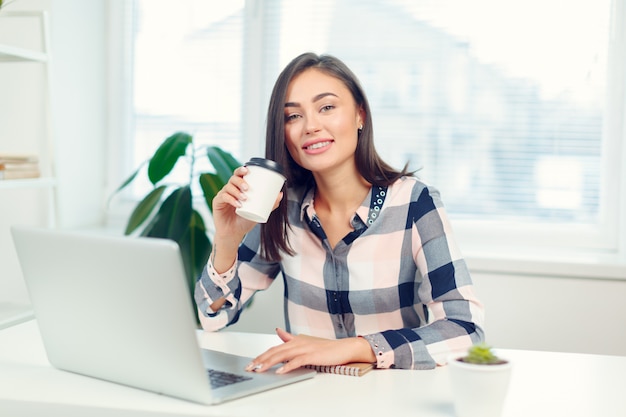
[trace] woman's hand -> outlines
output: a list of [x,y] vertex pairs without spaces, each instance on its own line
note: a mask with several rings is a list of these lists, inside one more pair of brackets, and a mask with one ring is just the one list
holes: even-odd
[[[236,169],[226,185],[217,193],[212,202],[212,212],[215,228],[215,234],[213,240],[213,250],[211,256],[211,260],[216,271],[220,273],[227,271],[234,264],[237,254],[237,250],[244,236],[253,229],[256,223],[238,216],[235,211],[247,197],[245,192],[249,189],[244,177],[248,172],[247,167],[243,166]],[[215,301],[211,307],[215,312],[225,303],[224,298]],[[277,197],[274,205],[274,209],[278,206],[283,196],[282,191]]]
[[[248,172],[247,167],[243,166],[236,169],[226,185],[218,192],[213,200],[212,205],[213,216],[216,229],[216,235],[223,236],[228,236],[240,241],[246,233],[252,229],[256,223],[238,216],[235,211],[237,208],[241,207],[241,201],[245,201],[247,197],[245,193],[248,189],[248,185],[245,181],[245,176]],[[284,194],[280,192],[276,200],[273,209],[277,208]]]
[[361,338],[356,337],[336,340],[314,337],[306,335],[299,335],[295,336],[281,329],[276,329],[278,335],[285,343],[271,348],[256,358],[246,367],[247,371],[262,372],[281,362],[285,364],[275,371],[280,374],[291,371],[305,365],[335,365],[353,362],[375,362],[376,358],[368,342]]
[[246,198],[245,192],[249,188],[243,177],[249,172],[245,165],[236,169],[226,185],[217,193],[213,200],[212,205],[213,216],[217,235],[241,238],[253,228],[255,223],[238,216],[235,211]]

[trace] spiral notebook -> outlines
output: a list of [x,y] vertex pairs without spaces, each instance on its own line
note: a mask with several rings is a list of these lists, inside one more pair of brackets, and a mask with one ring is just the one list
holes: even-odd
[[305,368],[316,370],[317,372],[326,373],[354,376],[361,376],[368,372],[374,368],[374,364],[368,363],[355,362],[341,365],[306,365]]

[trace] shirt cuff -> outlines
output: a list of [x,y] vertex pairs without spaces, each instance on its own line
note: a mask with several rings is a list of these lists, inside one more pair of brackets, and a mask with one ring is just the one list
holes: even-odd
[[237,259],[233,264],[230,269],[221,274],[216,271],[210,259],[207,261],[207,272],[210,279],[214,285],[214,289],[220,294],[216,299],[220,297],[226,297],[227,303],[223,306],[228,307],[236,306],[236,301],[231,289],[228,284],[235,278]]
[[393,350],[384,337],[380,334],[372,334],[370,335],[361,336],[366,340],[367,340],[375,354],[377,362],[376,367],[379,368],[389,368],[393,366],[395,361],[394,354]]

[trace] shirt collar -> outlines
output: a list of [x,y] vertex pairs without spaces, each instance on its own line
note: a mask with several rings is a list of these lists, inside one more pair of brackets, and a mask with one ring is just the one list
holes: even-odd
[[[361,204],[357,209],[355,215],[359,218],[361,223],[367,227],[368,227],[378,218],[387,193],[387,187],[373,186]],[[300,218],[301,222],[307,219],[312,220],[315,216],[314,201],[315,187],[311,187],[304,195],[301,206]],[[353,219],[353,227],[354,225],[354,221],[357,219]]]
[[314,199],[314,195],[315,187],[310,187],[304,194],[302,199],[300,217],[301,221],[313,219],[315,212],[313,205]]

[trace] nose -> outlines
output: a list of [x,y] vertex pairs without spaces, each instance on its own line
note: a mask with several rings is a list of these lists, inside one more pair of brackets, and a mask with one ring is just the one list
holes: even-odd
[[310,116],[308,116],[306,120],[305,130],[305,134],[311,134],[317,132],[321,130],[320,124],[318,118],[314,115]]

